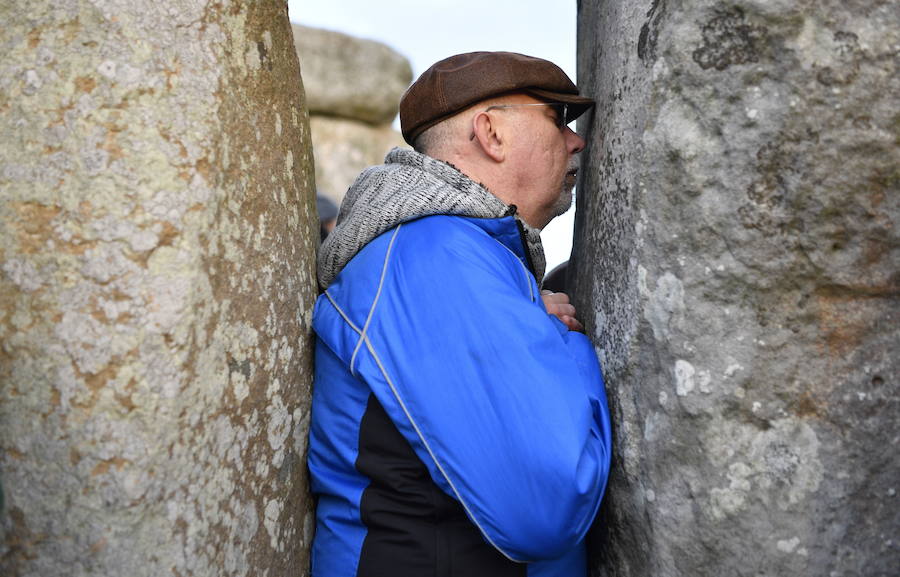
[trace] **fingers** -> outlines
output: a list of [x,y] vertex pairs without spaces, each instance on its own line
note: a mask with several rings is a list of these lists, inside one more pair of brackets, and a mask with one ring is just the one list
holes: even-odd
[[574,307],[570,303],[569,296],[561,292],[556,293],[546,290],[542,291],[541,296],[545,306],[552,315],[557,313],[549,311],[551,308],[560,307],[568,307],[572,311],[564,311],[564,314],[574,314]]
[[570,304],[561,304],[555,303],[548,305],[545,303],[548,313],[560,317],[567,316],[576,317],[576,310],[574,306]]
[[561,299],[565,301],[565,302],[569,302],[569,298],[567,294],[563,292],[554,292],[546,289],[542,289],[541,292],[542,297],[552,297],[555,299]]
[[584,326],[576,319],[576,308],[570,303],[568,295],[564,293],[554,293],[548,290],[542,290],[541,296],[548,314],[556,316],[571,330],[580,332],[584,332]]
[[548,290],[544,290],[540,293],[545,304],[545,306],[549,306],[551,304],[569,304],[570,300],[567,294],[560,292],[555,293]]
[[567,316],[558,317],[567,327],[571,331],[584,332],[584,327],[575,317]]

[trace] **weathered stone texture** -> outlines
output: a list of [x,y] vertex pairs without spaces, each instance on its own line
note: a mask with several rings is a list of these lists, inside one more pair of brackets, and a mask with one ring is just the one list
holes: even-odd
[[398,112],[399,98],[412,81],[411,65],[406,58],[382,43],[350,36],[338,32],[302,26],[294,24],[294,34],[310,111],[314,115],[320,114],[358,120],[375,125],[390,124]]
[[315,158],[316,182],[318,190],[339,204],[345,192],[364,168],[382,163],[387,152],[392,148],[398,146],[407,146],[399,132],[387,125],[379,127],[371,126],[358,122],[322,116],[311,116],[310,127]]
[[408,60],[384,44],[339,33],[294,24],[292,28],[311,114],[310,126],[312,135],[318,192],[340,204],[347,189],[364,168],[381,163],[389,150],[396,146],[405,146],[402,136],[390,126],[397,115],[400,97],[411,82],[412,72]]
[[733,575],[889,576],[900,567],[898,485],[898,373],[900,369],[900,198],[898,186],[900,12],[894,2],[643,1],[631,3],[582,0],[579,10],[579,80],[600,102],[589,131],[576,228],[574,280],[578,309],[595,311],[587,321],[604,363],[616,425],[616,463],[603,517],[596,536],[595,574],[620,576]]
[[148,575],[305,575],[312,528],[304,462],[311,373],[310,316],[315,295],[313,177],[308,121],[284,2],[39,0],[0,5],[0,253],[0,477],[5,501],[0,517],[0,574],[11,576]]

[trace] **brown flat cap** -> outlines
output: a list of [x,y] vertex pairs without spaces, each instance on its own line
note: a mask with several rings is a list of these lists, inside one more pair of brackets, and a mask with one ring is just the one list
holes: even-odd
[[444,119],[480,101],[509,92],[523,92],[548,101],[569,103],[567,121],[572,121],[595,104],[592,99],[578,95],[578,88],[558,66],[547,60],[510,52],[472,52],[449,57],[434,64],[419,77],[407,90],[401,99],[399,108],[402,134],[407,143],[411,144],[419,134]]

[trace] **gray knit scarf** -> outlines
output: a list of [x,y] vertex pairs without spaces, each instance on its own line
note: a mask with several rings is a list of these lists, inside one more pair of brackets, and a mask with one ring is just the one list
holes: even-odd
[[[366,244],[384,232],[401,223],[421,217],[440,214],[482,218],[498,218],[510,215],[514,210],[492,194],[483,186],[473,181],[449,164],[405,148],[393,148],[385,158],[385,164],[371,167],[363,171],[348,191],[341,206],[336,227],[327,237],[320,250],[317,263],[319,284],[324,291],[346,265]],[[515,216],[525,231],[527,248],[538,284],[542,279],[546,265],[539,231]]]

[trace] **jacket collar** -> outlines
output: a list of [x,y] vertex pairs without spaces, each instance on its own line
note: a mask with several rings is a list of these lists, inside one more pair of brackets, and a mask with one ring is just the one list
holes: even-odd
[[[511,219],[504,224],[507,229],[513,221],[522,242],[501,241],[526,261],[540,285],[545,270],[545,261],[539,230],[531,227],[517,216],[515,207],[506,204],[492,194],[482,185],[473,181],[450,164],[405,148],[395,148],[388,153],[384,164],[364,170],[345,195],[334,231],[328,235],[319,252],[317,267],[320,287],[324,290],[355,255],[369,242],[384,232],[404,222],[423,217],[442,214],[468,217],[476,219]],[[492,227],[485,222],[486,230]]]

